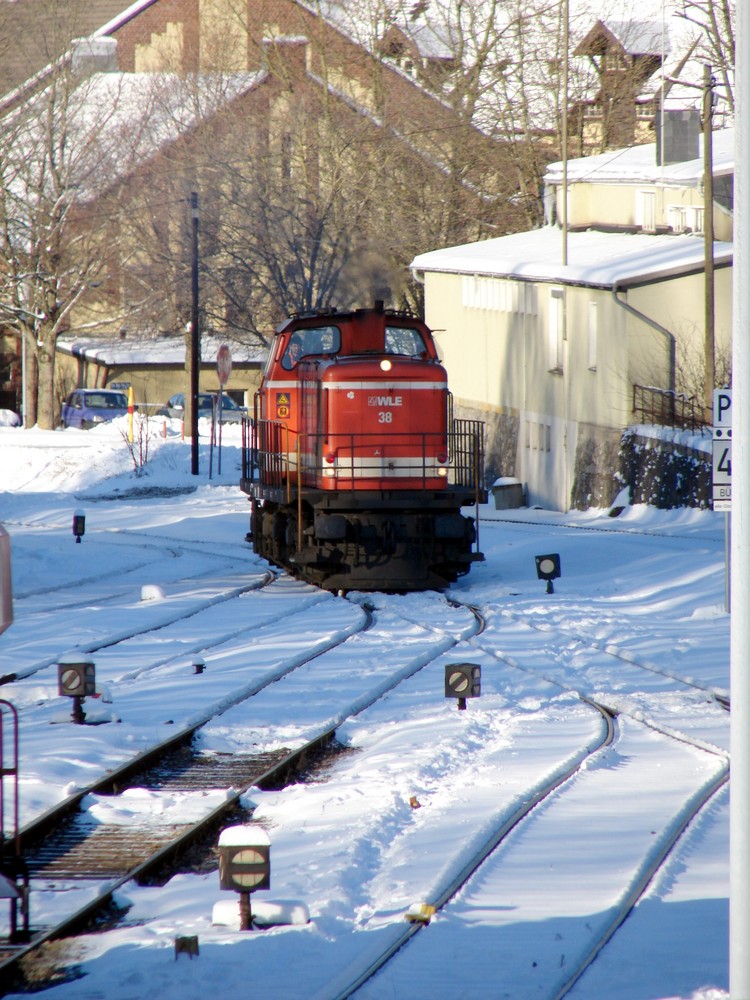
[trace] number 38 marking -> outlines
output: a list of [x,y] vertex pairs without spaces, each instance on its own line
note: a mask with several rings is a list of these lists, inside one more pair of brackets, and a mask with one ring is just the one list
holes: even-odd
[[392,423],[393,419],[393,414],[389,411],[378,411],[378,422],[381,424]]

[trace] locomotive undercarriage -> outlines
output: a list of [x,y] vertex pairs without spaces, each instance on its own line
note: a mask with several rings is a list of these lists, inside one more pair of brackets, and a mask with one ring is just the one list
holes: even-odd
[[300,503],[252,499],[251,532],[254,552],[300,578],[331,591],[370,590],[405,591],[443,588],[468,572],[472,563],[484,557],[472,549],[476,537],[475,520],[461,514],[462,490],[452,494],[419,492],[407,495],[358,494],[356,506],[351,505],[351,495],[314,494]]

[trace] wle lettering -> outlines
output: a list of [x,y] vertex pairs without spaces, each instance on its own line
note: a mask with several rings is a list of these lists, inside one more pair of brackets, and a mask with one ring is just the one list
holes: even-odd
[[368,399],[368,405],[375,407],[402,407],[402,396],[370,396]]

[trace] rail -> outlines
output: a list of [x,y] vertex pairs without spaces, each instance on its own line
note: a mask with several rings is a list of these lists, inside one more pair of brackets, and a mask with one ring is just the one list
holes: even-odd
[[[601,724],[599,732],[590,743],[579,750],[563,769],[555,772],[522,795],[488,832],[487,839],[466,858],[460,870],[437,888],[433,901],[434,910],[441,910],[475,876],[481,866],[497,848],[529,816],[536,806],[578,775],[585,763],[596,753],[613,743],[616,733],[613,716],[606,707],[588,699],[583,700],[601,715]],[[393,925],[389,941],[378,954],[367,953],[361,963],[354,960],[337,981],[326,986],[325,999],[322,992],[314,995],[313,1000],[348,1000],[368,981],[429,922],[418,919]]]
[[[376,481],[381,489],[395,489],[406,478],[411,489],[416,478],[424,491],[429,488],[428,483],[440,477],[437,466],[447,469],[446,484],[476,491],[481,490],[484,467],[484,426],[481,421],[455,420],[449,433],[406,432],[402,433],[295,434],[284,424],[273,420],[243,421],[242,438],[242,475],[244,480],[258,479],[265,486],[289,491],[290,483],[300,472],[303,484],[311,485],[320,476],[325,475],[326,465],[323,446],[336,454],[335,476],[338,489],[353,490],[365,480]],[[443,450],[446,458],[439,461]]]
[[[9,923],[10,929],[9,942],[14,943],[26,939],[29,933],[28,886],[28,876],[22,859],[19,829],[19,721],[17,709],[8,701],[0,698],[0,881],[1,897],[7,898],[9,905]],[[6,809],[6,778],[12,787],[8,797],[11,805]],[[22,927],[18,926],[19,906],[22,917]]]

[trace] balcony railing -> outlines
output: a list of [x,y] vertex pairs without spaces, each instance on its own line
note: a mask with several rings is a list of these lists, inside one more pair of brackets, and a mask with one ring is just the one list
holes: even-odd
[[699,430],[709,424],[711,419],[702,402],[693,397],[688,397],[683,394],[648,386],[633,385],[633,415],[637,423],[650,424],[694,430]]

